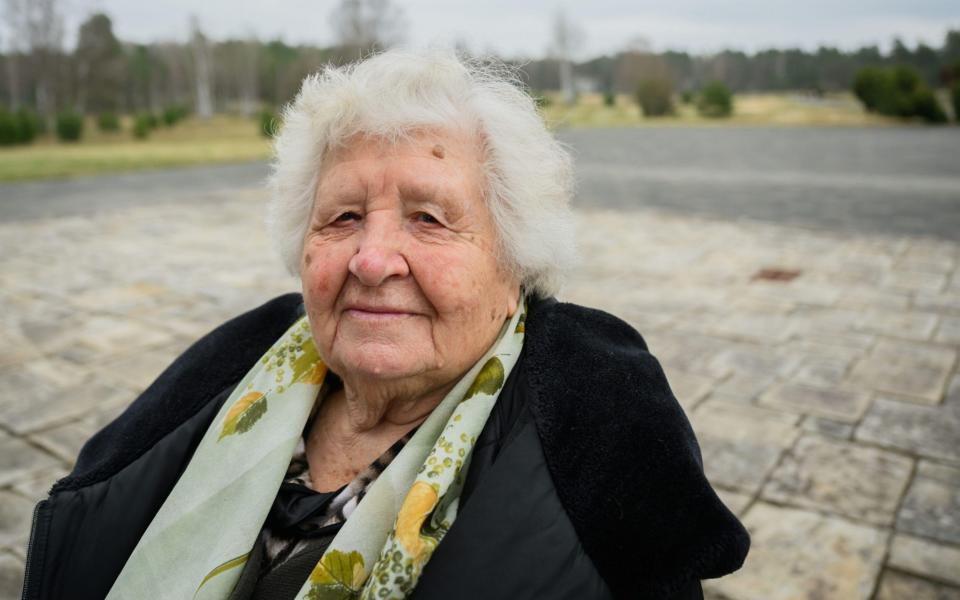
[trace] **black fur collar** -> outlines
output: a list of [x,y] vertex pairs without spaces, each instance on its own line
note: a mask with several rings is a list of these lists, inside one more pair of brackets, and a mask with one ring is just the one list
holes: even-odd
[[547,300],[531,302],[527,323],[526,345],[532,408],[551,475],[560,498],[585,549],[617,597],[668,597],[694,580],[718,577],[741,567],[749,547],[749,536],[743,527],[718,498],[704,476],[699,448],[689,423],[673,395],[658,361],[649,353],[641,335],[624,322],[602,311]]

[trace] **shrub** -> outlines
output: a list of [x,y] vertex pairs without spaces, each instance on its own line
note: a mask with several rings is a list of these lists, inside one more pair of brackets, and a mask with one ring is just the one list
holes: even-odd
[[606,92],[603,97],[603,101],[605,106],[610,107],[614,107],[616,103],[616,95],[612,92]]
[[0,108],[0,146],[6,146],[16,144],[18,140],[17,124],[15,115],[3,108]]
[[101,131],[108,132],[116,132],[120,130],[120,123],[116,114],[112,112],[103,112],[98,117],[98,127]]
[[638,103],[646,117],[655,117],[673,114],[672,91],[672,84],[668,78],[661,77],[643,79],[639,82],[636,94]]
[[268,109],[264,109],[260,113],[259,119],[261,132],[264,137],[274,137],[279,129],[279,121],[277,115],[272,111]]
[[690,90],[686,90],[682,92],[680,97],[683,104],[691,104],[694,99],[694,95]]
[[134,138],[139,139],[146,139],[149,135],[150,131],[155,127],[156,119],[153,113],[145,112],[143,113],[139,113],[134,117],[134,121],[132,131]]
[[714,81],[706,85],[702,90],[698,99],[697,105],[697,109],[700,115],[710,118],[722,118],[729,117],[733,111],[733,97],[731,91],[722,82]]
[[921,118],[928,123],[939,124],[946,123],[948,120],[946,113],[940,105],[933,92],[928,88],[924,88],[917,90],[910,96],[909,105],[910,114],[905,116],[913,116]]
[[67,110],[59,113],[56,118],[56,132],[57,136],[61,141],[70,142],[79,141],[82,135],[84,125],[83,116],[74,111]]
[[175,105],[165,108],[161,117],[163,122],[166,126],[171,127],[186,117],[187,113],[186,108],[181,105]]
[[953,110],[954,122],[960,122],[960,78],[953,83],[950,89],[950,97]]
[[25,108],[20,108],[14,116],[17,132],[17,142],[27,144],[33,141],[37,134],[42,122],[38,115],[34,112]]
[[903,65],[890,68],[867,67],[858,71],[854,83],[854,92],[867,111],[883,115],[904,118],[920,118],[929,123],[942,123],[947,120],[946,115],[933,93],[914,69]]

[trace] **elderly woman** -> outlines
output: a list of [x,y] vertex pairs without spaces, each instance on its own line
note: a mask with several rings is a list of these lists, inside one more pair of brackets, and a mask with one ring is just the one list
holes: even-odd
[[541,123],[530,98],[495,68],[464,64],[450,54],[390,52],[309,78],[285,115],[278,141],[269,222],[285,263],[302,281],[302,293],[280,297],[221,326],[188,349],[122,415],[85,445],[73,471],[36,510],[27,566],[24,598],[321,599],[360,598],[701,598],[700,580],[738,569],[750,544],[746,532],[705,481],[696,440],[659,367],[636,330],[608,314],[551,300],[572,257],[570,159]]

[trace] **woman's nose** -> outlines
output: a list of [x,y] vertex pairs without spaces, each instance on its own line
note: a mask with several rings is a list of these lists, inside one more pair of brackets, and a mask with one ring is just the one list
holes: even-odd
[[357,253],[351,259],[348,266],[349,270],[363,285],[373,287],[380,285],[391,277],[405,277],[410,273],[409,266],[400,248],[400,241],[397,234],[377,230],[380,228],[370,228],[363,233]]

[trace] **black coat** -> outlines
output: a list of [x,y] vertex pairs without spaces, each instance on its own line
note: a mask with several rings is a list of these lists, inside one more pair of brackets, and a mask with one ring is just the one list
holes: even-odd
[[[672,394],[660,366],[634,328],[605,313],[551,300],[530,302],[524,348],[477,443],[468,473],[458,518],[430,560],[414,592],[413,598],[701,598],[700,580],[728,574],[743,564],[750,539],[741,524],[722,504],[704,477],[699,449],[688,422]],[[36,507],[27,560],[24,593],[26,599],[102,598],[110,588],[139,539],[190,460],[192,453],[234,386],[277,338],[303,313],[301,296],[289,293],[224,324],[189,348],[119,417],[85,444],[72,473],[54,486],[49,497]]]

